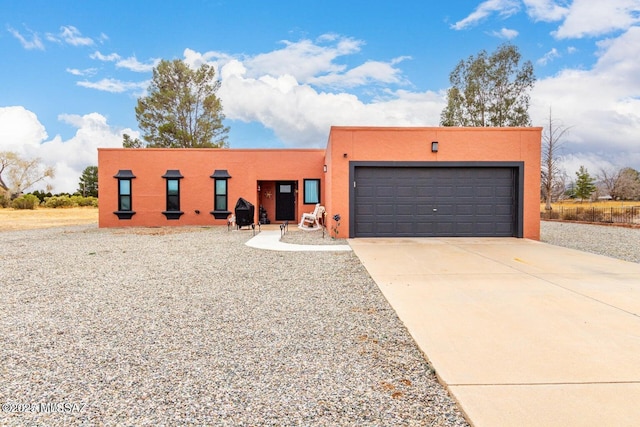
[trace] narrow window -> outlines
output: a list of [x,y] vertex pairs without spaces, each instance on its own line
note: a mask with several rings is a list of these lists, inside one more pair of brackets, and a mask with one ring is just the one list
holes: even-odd
[[168,170],[163,177],[166,181],[166,210],[162,212],[168,220],[175,220],[180,218],[183,213],[180,209],[180,181],[183,177],[179,170]]
[[315,204],[320,203],[320,179],[304,179],[304,204]]
[[214,210],[221,211],[227,211],[227,179],[215,179],[215,203]]
[[119,179],[119,198],[118,211],[132,211],[131,200],[131,179]]
[[167,179],[166,183],[167,185],[167,196],[166,211],[180,211],[180,202],[179,179]]
[[118,181],[118,209],[114,213],[120,220],[126,219],[126,220],[130,219],[135,213],[132,208],[132,179],[135,178],[131,170],[119,170],[118,173],[114,176]]
[[228,181],[231,177],[227,170],[215,170],[213,174],[210,177],[214,179],[214,210],[210,212],[214,217],[216,219],[226,219],[231,213],[228,206]]

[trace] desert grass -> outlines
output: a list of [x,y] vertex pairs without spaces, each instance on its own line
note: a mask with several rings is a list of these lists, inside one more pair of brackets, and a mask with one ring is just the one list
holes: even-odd
[[11,208],[0,208],[0,231],[35,229],[74,225],[89,224],[97,224],[98,220],[98,209],[93,207],[76,207],[72,208],[39,208],[32,210],[18,210]]

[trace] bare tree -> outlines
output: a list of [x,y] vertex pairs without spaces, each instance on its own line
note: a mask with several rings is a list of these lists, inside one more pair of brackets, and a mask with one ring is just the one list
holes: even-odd
[[5,151],[0,153],[0,189],[10,196],[18,194],[31,187],[37,183],[54,176],[54,168],[42,166],[40,158],[24,159],[14,152]]
[[640,200],[640,172],[634,169],[629,167],[624,167],[621,171],[619,183],[619,197],[624,200]]
[[601,168],[598,177],[600,184],[610,197],[615,200],[616,191],[616,185],[620,172],[620,170],[609,169],[605,168]]
[[549,114],[548,123],[542,136],[543,145],[542,150],[541,179],[541,189],[542,195],[545,201],[545,210],[552,210],[551,203],[565,192],[565,177],[566,175],[560,166],[560,152],[562,144],[562,139],[570,129],[559,123],[553,119],[550,107]]
[[606,169],[602,168],[598,177],[604,188],[612,199],[617,200],[633,200],[640,197],[640,173],[632,168],[627,167],[616,170],[612,169]]

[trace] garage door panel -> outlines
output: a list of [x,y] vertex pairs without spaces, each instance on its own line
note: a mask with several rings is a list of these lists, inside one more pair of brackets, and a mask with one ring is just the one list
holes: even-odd
[[454,186],[452,185],[444,185],[446,186],[441,186],[436,189],[436,191],[435,195],[440,199],[444,197],[451,197],[454,192]]
[[496,223],[495,227],[495,234],[499,234],[500,235],[504,234],[511,233],[511,228],[508,224],[500,223]]
[[415,211],[416,215],[420,218],[426,219],[426,217],[433,215],[433,209],[436,207],[432,204],[420,204],[415,207]]
[[392,186],[380,186],[375,189],[375,196],[378,197],[393,197],[395,193],[395,188]]
[[433,198],[435,195],[435,188],[424,186],[416,186],[416,197]]
[[476,225],[472,222],[458,222],[456,225],[456,230],[458,235],[472,235],[474,230],[474,225]]
[[395,223],[393,222],[378,222],[376,225],[376,229],[378,233],[389,235],[393,235],[393,234],[395,230]]
[[512,206],[502,205],[496,205],[495,208],[495,215],[500,216],[509,217],[513,217],[513,208]]
[[475,196],[473,187],[469,186],[465,186],[461,185],[462,186],[457,186],[456,193],[458,197],[473,197]]
[[387,216],[392,217],[395,213],[395,206],[391,204],[377,204],[379,205],[375,205],[375,214],[382,217]]
[[395,188],[396,188],[396,195],[400,197],[414,197],[415,195],[415,187],[411,185],[402,184],[398,184]]
[[404,222],[400,221],[396,223],[396,227],[395,230],[396,234],[407,236],[412,234],[413,233],[415,229],[415,225],[412,221],[410,222]]
[[357,205],[355,209],[356,210],[356,214],[358,217],[365,216],[370,216],[374,214],[375,213],[375,209],[373,204],[372,203],[366,204],[362,203],[364,204]]
[[[358,186],[355,192],[355,233],[356,237],[395,236],[514,236],[517,211],[515,204],[517,192],[515,186],[514,169],[494,167],[355,167],[355,177]],[[366,191],[359,191],[363,184]]]
[[414,235],[423,236],[433,235],[434,231],[434,223],[432,222],[419,222],[415,224],[415,226],[410,235]]
[[415,210],[415,205],[408,205],[402,204],[396,206],[396,215],[399,216],[406,215],[411,216],[414,214]]
[[436,235],[439,236],[450,236],[454,235],[454,226],[452,222],[440,222],[436,223]]

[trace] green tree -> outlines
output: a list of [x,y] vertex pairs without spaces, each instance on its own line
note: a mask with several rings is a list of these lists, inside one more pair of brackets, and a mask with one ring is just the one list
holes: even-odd
[[516,46],[507,43],[500,46],[493,54],[489,55],[483,49],[476,57],[471,56],[465,61],[460,61],[450,75],[451,86],[447,92],[447,104],[441,114],[440,124],[445,126],[496,127],[522,127],[531,125],[529,114],[529,92],[535,83],[535,79],[532,62],[526,61],[519,67],[521,56]]
[[187,64],[180,60],[167,61],[163,59],[153,71],[153,77],[148,90],[148,96],[139,98],[135,110],[138,123],[148,147],[189,148],[226,147],[229,128],[223,125],[224,116],[221,102],[216,93],[220,86],[220,81],[215,80],[215,69],[205,63],[196,70],[191,69]]
[[37,183],[49,178],[53,178],[55,173],[54,168],[43,166],[39,158],[28,159],[20,157],[16,152],[5,151],[0,153],[0,193],[4,193],[9,197],[13,197],[20,194]]
[[575,197],[582,200],[590,198],[592,194],[596,191],[595,178],[591,177],[587,170],[588,169],[581,165],[579,169],[576,173],[577,178],[575,184],[574,193]]
[[98,197],[98,166],[89,166],[84,169],[80,178],[77,191],[84,197],[90,196],[94,197]]
[[137,138],[133,139],[127,134],[123,134],[123,148],[143,148],[144,144],[141,140]]

